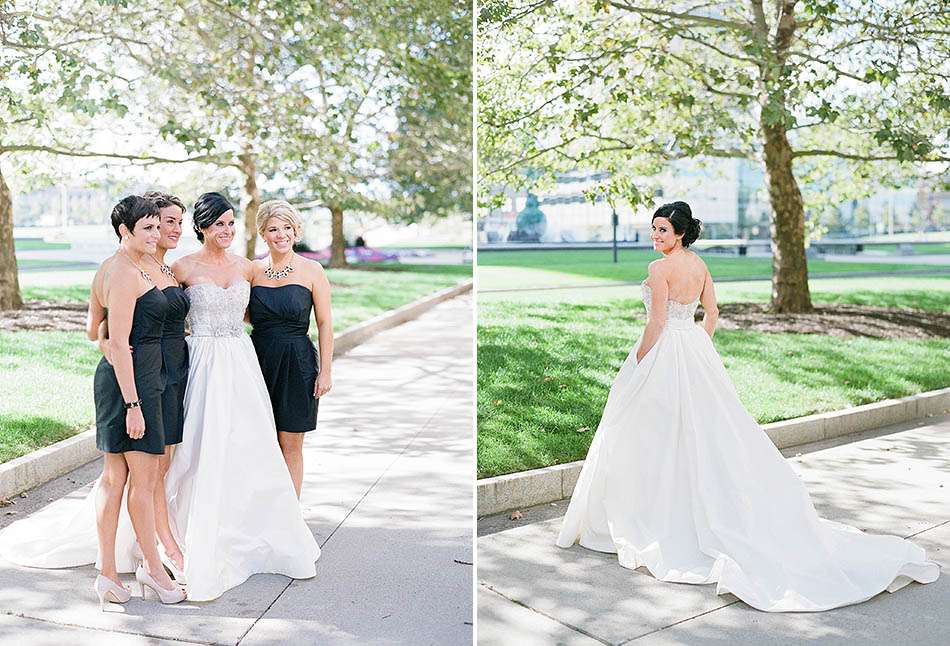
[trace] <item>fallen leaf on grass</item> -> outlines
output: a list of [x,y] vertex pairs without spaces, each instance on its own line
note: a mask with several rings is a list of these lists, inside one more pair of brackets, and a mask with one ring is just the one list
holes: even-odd
[[518,520],[522,518],[523,516],[522,512],[518,510],[512,511],[509,517],[510,520]]
[[591,429],[589,427],[585,426],[576,429],[576,432],[581,433],[587,432]]
[[543,379],[544,382],[548,382],[553,380],[555,378],[552,376],[544,376]]
[[568,386],[569,385],[561,383],[563,384],[559,384],[559,388],[562,389],[568,388]]
[[502,402],[501,398],[493,401],[493,404],[497,406],[501,404]]

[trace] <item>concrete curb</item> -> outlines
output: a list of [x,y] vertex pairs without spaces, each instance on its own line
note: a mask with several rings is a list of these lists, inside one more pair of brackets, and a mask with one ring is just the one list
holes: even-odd
[[[897,399],[886,400],[843,410],[806,416],[769,424],[762,427],[778,448],[782,449],[859,432],[916,419],[950,412],[950,387]],[[477,513],[479,517],[519,508],[525,508],[571,497],[583,464],[582,460],[574,462],[538,469],[477,480]]]
[[345,330],[334,338],[334,357],[341,355],[367,340],[380,332],[397,326],[421,315],[443,301],[450,299],[472,290],[473,286],[473,280],[467,280],[455,286],[430,294],[398,308],[389,311],[355,325]]
[[[100,453],[96,447],[95,427],[88,430],[0,465],[0,500],[7,499],[62,475],[98,457]],[[440,303],[472,290],[473,280],[467,280],[455,286],[430,294],[408,304],[384,313],[346,329],[335,337],[334,356],[339,356],[368,340],[380,332],[397,326],[419,316]]]

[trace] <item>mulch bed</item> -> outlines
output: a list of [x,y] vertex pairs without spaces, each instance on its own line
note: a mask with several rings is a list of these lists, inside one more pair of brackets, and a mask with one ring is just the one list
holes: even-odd
[[[852,305],[816,306],[813,314],[770,314],[766,304],[750,303],[726,303],[720,305],[719,328],[729,330],[741,329],[765,332],[822,334],[839,337],[906,338],[915,339],[950,338],[950,313],[905,309]],[[23,330],[46,331],[85,331],[87,305],[83,303],[48,301],[27,301],[23,310],[0,312],[0,330],[11,331]]]
[[0,311],[0,330],[7,331],[85,331],[88,305],[84,303],[41,300],[25,301],[23,310],[14,310]]
[[718,328],[730,330],[751,330],[764,332],[821,334],[838,337],[857,337],[919,339],[950,338],[950,313],[931,311],[843,304],[815,306],[815,312],[810,314],[770,314],[766,304],[750,303],[721,303]]

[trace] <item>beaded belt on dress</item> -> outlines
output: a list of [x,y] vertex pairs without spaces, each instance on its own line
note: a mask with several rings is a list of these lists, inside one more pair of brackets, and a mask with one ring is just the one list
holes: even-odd
[[243,326],[240,327],[234,327],[196,330],[192,330],[191,336],[196,338],[205,337],[239,337],[246,333]]

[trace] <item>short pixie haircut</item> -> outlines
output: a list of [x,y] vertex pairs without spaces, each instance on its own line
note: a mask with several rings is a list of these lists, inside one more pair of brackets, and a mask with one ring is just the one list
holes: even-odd
[[170,206],[176,206],[180,208],[183,214],[187,211],[187,210],[182,200],[176,196],[166,193],[158,191],[147,191],[141,196],[144,198],[152,202],[160,209]]
[[148,217],[159,217],[159,209],[154,203],[138,195],[128,195],[115,205],[111,213],[111,224],[117,236],[121,240],[122,236],[119,229],[120,225],[124,224],[130,233],[134,233],[135,226],[139,220]]
[[303,223],[298,211],[295,207],[285,200],[270,200],[262,203],[259,208],[257,216],[257,226],[259,234],[263,235],[268,221],[272,218],[277,218],[281,221],[291,225],[294,229],[295,241],[299,241],[301,236]]

